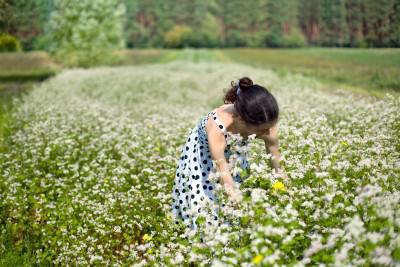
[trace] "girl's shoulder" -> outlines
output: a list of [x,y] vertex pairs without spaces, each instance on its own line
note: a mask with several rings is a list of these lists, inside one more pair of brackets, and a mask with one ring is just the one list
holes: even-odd
[[217,116],[226,128],[227,127],[231,124],[232,120],[232,113],[231,111],[233,107],[233,104],[224,104],[214,109],[214,110]]

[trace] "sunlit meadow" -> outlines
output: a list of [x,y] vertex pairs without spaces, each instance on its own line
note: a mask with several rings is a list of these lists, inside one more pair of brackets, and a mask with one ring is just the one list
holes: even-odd
[[[199,266],[306,266],[322,264],[329,266],[400,266],[400,140],[400,99],[388,95],[382,100],[357,96],[339,88],[330,92],[319,90],[321,85],[312,80],[293,75],[282,78],[273,72],[243,65],[205,62],[195,63],[178,60],[165,64],[123,67],[100,67],[88,70],[80,69],[66,70],[37,87],[23,97],[12,114],[11,134],[7,137],[5,151],[0,157],[0,251],[31,251],[38,265],[55,264],[66,266],[108,265],[113,266],[188,266],[190,261]],[[248,149],[251,174],[240,187],[245,197],[237,208],[222,198],[226,205],[222,211],[231,224],[210,230],[206,224],[198,234],[176,223],[171,216],[172,192],[176,166],[186,137],[201,118],[214,108],[222,104],[223,90],[230,82],[242,76],[250,76],[254,82],[265,86],[275,95],[280,106],[279,134],[282,162],[290,179],[284,179],[272,172],[264,144],[261,140],[251,139]],[[204,235],[204,243],[200,242],[200,233]]]

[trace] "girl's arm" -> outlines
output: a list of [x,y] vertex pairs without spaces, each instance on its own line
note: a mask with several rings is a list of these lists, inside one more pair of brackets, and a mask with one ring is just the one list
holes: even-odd
[[223,173],[222,177],[222,181],[221,181],[225,188],[228,194],[233,197],[237,197],[237,193],[234,192],[235,184],[230,172],[229,165],[225,158],[224,151],[226,146],[226,142],[225,138],[223,134],[216,124],[210,118],[205,126],[207,134],[209,147],[210,152],[212,160],[216,161],[216,167],[219,172]]
[[269,133],[269,135],[262,135],[261,137],[264,141],[265,142],[266,152],[271,154],[271,167],[274,168],[277,173],[281,174],[285,177],[287,178],[287,176],[280,164],[281,158],[279,150],[279,148],[278,129],[276,125],[272,127],[271,126]]
[[225,158],[224,152],[226,145],[225,137],[221,131],[213,121],[210,118],[205,125],[209,147],[211,159],[217,163],[216,166],[218,171],[224,173],[222,181],[224,185],[233,185],[233,179],[230,174],[229,166]]

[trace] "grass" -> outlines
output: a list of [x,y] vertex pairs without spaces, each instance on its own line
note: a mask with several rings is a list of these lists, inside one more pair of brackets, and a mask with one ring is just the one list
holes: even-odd
[[117,51],[117,56],[121,56],[121,60],[115,65],[138,65],[156,63],[160,63],[167,62],[171,61],[175,59],[179,53],[179,50],[175,49],[129,49],[125,50]]
[[0,53],[0,82],[23,81],[32,81],[43,80],[47,78],[56,74],[61,68],[60,66],[55,64],[51,58],[46,52],[40,51],[33,52],[20,52],[16,53],[10,52],[4,53]]
[[371,94],[381,98],[387,92],[395,94],[400,94],[400,49],[362,49],[328,48],[283,49],[222,49],[222,53],[233,61],[263,68],[269,68],[279,72],[282,76],[291,73],[300,73],[310,77],[315,77],[325,84],[328,89],[331,87],[342,87],[360,93]]
[[12,100],[19,97],[23,94],[29,90],[34,86],[35,82],[24,82],[20,83],[14,82],[6,82],[8,83],[2,82],[4,83],[0,83],[0,152],[1,150],[1,145],[3,140],[8,132],[9,115],[13,108],[13,102]]
[[19,97],[28,90],[35,84],[57,74],[61,70],[61,66],[57,65],[46,52],[40,51],[36,51],[32,52],[12,52],[0,53],[0,145],[7,131],[7,126],[9,115],[13,107],[12,99]]
[[387,92],[396,95],[400,95],[400,49],[362,49],[328,48],[282,49],[263,49],[243,48],[221,49],[198,49],[186,48],[184,49],[132,49],[120,51],[123,56],[118,65],[135,65],[157,63],[165,63],[175,60],[181,60],[195,62],[234,62],[246,64],[257,67],[272,69],[282,77],[298,73],[319,80],[323,85],[320,89],[330,91],[335,88],[341,88],[362,95],[372,95],[382,99]]
[[[289,74],[298,73],[320,80],[325,86],[326,90],[339,87],[359,93],[373,95],[382,98],[387,91],[395,95],[400,93],[400,49],[364,49],[330,48],[280,49],[264,49],[242,48],[220,49],[188,49],[129,49],[118,51],[117,55],[121,56],[120,60],[112,65],[139,65],[157,63],[166,63],[175,60],[182,60],[194,62],[208,61],[215,62],[237,62],[263,68],[270,68],[284,76]],[[45,52],[0,53],[0,82],[27,81],[38,81],[46,79],[61,70],[62,66],[55,64],[51,57]]]
[[211,62],[232,62],[232,60],[226,56],[218,49],[211,49],[201,48],[197,49],[187,48],[182,49],[132,49],[124,50],[117,52],[117,55],[121,56],[121,60],[115,65],[137,65],[157,63],[167,63],[176,60],[182,60],[186,61],[195,62],[195,63],[204,61]]

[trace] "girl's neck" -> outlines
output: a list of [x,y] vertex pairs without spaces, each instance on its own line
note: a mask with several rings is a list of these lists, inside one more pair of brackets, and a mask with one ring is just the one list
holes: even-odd
[[240,134],[246,140],[249,134],[243,124],[239,119],[240,118],[237,112],[234,107],[234,104],[224,104],[224,105],[220,107],[220,109],[224,115],[225,121],[227,121],[225,126],[227,131],[228,131],[234,134]]

